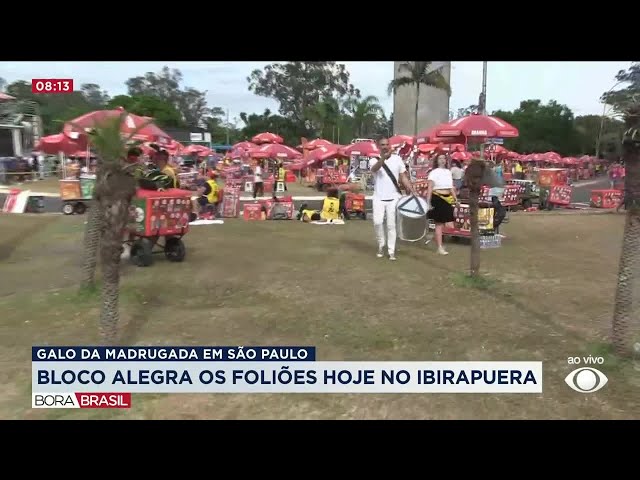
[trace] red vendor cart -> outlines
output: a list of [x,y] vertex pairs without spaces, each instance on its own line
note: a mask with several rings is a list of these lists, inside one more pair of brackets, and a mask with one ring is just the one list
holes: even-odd
[[153,261],[153,254],[164,253],[167,259],[174,262],[180,262],[184,260],[186,251],[182,238],[189,230],[189,224],[192,207],[191,198],[192,192],[179,189],[170,189],[161,191],[138,189],[136,195],[131,201],[129,222],[127,229],[131,238],[126,242],[131,244],[131,262],[139,266],[150,266]]

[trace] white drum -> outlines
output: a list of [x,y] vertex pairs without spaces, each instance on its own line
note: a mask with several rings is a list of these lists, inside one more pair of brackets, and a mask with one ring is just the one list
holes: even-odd
[[429,209],[429,204],[424,198],[410,195],[401,197],[397,205],[397,234],[399,239],[403,241],[414,242],[421,240],[426,236],[428,229],[427,213]]

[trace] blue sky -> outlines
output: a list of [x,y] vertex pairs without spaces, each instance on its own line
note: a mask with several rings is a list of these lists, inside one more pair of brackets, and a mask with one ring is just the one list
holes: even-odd
[[[272,100],[256,96],[247,90],[246,78],[253,69],[261,68],[269,62],[256,62],[0,62],[0,76],[10,82],[20,79],[29,80],[33,78],[73,78],[77,87],[82,83],[98,83],[113,96],[126,93],[125,80],[149,71],[159,71],[164,65],[180,69],[184,76],[184,85],[208,91],[207,98],[210,106],[218,106],[229,110],[231,121],[242,112],[261,112],[266,108],[277,111],[277,104]],[[487,96],[487,107],[489,111],[498,109],[509,110],[516,108],[523,99],[540,99],[545,102],[552,99],[569,106],[576,115],[602,114],[602,106],[599,102],[600,95],[615,85],[614,75],[620,70],[627,68],[632,62],[489,62],[488,67]],[[364,95],[376,95],[388,115],[392,109],[392,99],[386,93],[387,84],[393,77],[393,62],[344,62],[351,74],[352,81]],[[477,103],[482,81],[482,62],[453,62],[451,110],[455,110]]]

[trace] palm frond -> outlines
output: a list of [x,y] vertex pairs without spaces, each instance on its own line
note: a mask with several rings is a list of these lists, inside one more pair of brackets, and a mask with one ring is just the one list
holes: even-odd
[[415,80],[411,77],[402,77],[391,80],[388,86],[387,92],[389,96],[394,93],[399,88],[405,86],[410,86],[415,85]]
[[414,63],[410,62],[403,62],[399,65],[398,69],[400,73],[407,73],[411,76],[413,76],[414,75],[415,67]]

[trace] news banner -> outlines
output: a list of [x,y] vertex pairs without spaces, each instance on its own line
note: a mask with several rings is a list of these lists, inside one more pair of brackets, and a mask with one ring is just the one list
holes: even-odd
[[316,361],[316,347],[300,346],[268,346],[234,347],[230,346],[174,347],[143,346],[119,347],[73,346],[67,347],[33,346],[32,351],[32,408],[132,408],[132,394],[156,393],[310,393],[357,394],[408,393],[416,394],[443,393],[487,394],[492,393],[542,393],[542,362],[528,361],[437,362],[403,361],[378,362],[366,361]]

